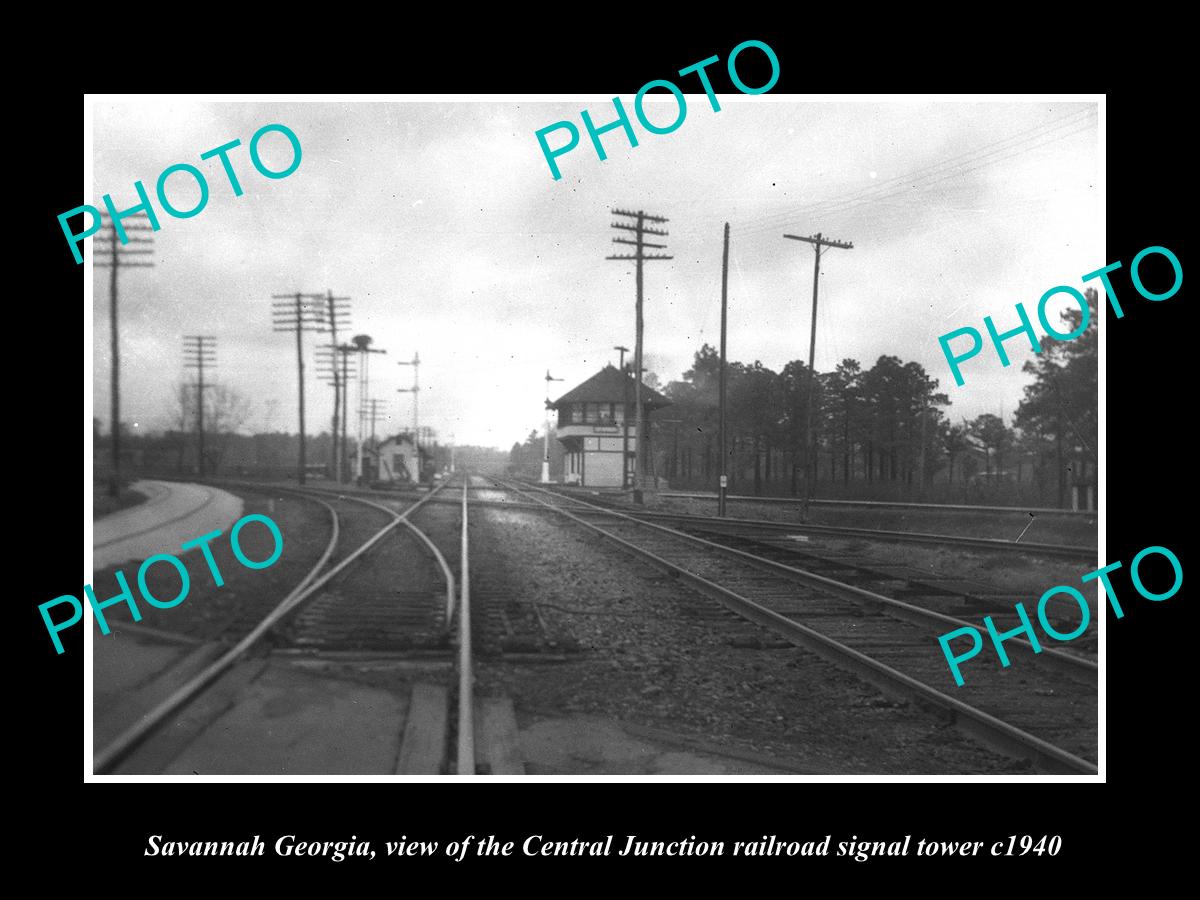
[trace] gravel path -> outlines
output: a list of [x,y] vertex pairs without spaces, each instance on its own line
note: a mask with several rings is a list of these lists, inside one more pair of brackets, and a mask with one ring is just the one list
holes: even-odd
[[511,694],[523,725],[547,713],[605,715],[774,759],[796,770],[823,773],[1025,773],[1023,764],[993,753],[973,743],[933,714],[885,697],[874,688],[682,588],[670,578],[548,514],[488,508],[473,515],[472,583],[525,608],[528,617],[545,620],[549,642],[579,651],[560,654],[561,662],[534,663],[484,659],[478,666],[479,692]]

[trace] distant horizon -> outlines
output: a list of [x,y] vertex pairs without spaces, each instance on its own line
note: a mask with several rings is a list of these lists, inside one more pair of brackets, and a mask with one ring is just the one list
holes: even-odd
[[[381,401],[391,432],[411,421],[413,368],[395,364],[420,352],[420,423],[479,447],[502,449],[544,427],[545,372],[574,386],[619,357],[614,345],[634,346],[634,278],[628,262],[614,264],[610,207],[640,208],[668,217],[667,260],[649,263],[645,275],[645,365],[664,385],[681,379],[700,345],[719,343],[722,222],[731,221],[728,358],[779,369],[807,355],[813,257],[811,249],[782,235],[818,233],[854,242],[854,250],[827,250],[821,269],[816,368],[827,372],[846,357],[870,367],[882,354],[920,363],[950,396],[956,417],[1014,411],[1029,380],[1020,366],[1034,354],[1010,340],[1011,367],[978,366],[965,387],[954,386],[936,336],[991,316],[1004,331],[1016,325],[1015,303],[1030,307],[1053,284],[1079,285],[1080,276],[1105,264],[1095,102],[797,102],[793,97],[722,97],[720,115],[692,117],[670,140],[645,141],[634,150],[607,134],[608,161],[574,165],[558,183],[549,179],[534,133],[548,122],[578,116],[580,102],[294,103],[107,100],[95,103],[93,203],[109,192],[120,209],[134,204],[133,181],[151,182],[169,164],[188,161],[208,174],[212,194],[202,216],[166,220],[153,237],[156,268],[121,272],[122,419],[153,432],[169,430],[173,384],[184,377],[182,336],[201,332],[217,337],[214,378],[251,399],[249,433],[297,433],[295,339],[270,331],[270,296],[291,291],[325,291],[352,298],[349,334],[370,333],[387,353],[372,360],[373,397]],[[242,197],[198,154],[273,122],[293,128],[303,146],[303,164],[283,181],[244,176]],[[106,424],[109,416],[108,272],[95,269],[92,414]],[[315,334],[305,335],[306,419],[328,423],[333,393],[316,379]],[[177,206],[189,208],[195,185],[179,177]],[[263,155],[287,152],[269,141]],[[243,145],[237,170],[250,167]]]

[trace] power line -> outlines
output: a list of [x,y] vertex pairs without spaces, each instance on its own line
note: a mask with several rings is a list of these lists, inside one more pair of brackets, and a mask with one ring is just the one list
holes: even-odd
[[560,382],[565,379],[553,377],[547,369],[544,379],[546,383],[545,412],[544,453],[541,471],[541,483],[545,484],[551,482],[550,475],[549,435],[550,425],[550,416],[551,404],[549,398],[550,383],[556,381]]
[[634,245],[634,254],[615,255],[607,256],[607,260],[632,260],[636,262],[636,331],[634,367],[635,371],[635,451],[634,480],[634,503],[643,503],[643,476],[645,431],[642,398],[643,320],[643,263],[650,260],[671,260],[672,256],[644,253],[645,248],[666,249],[666,245],[646,242],[646,235],[667,237],[668,231],[647,226],[647,222],[665,224],[668,220],[664,217],[647,214],[640,209],[636,212],[614,209],[611,214],[635,219],[635,226],[613,221],[611,228],[634,232],[635,240],[618,237],[612,239],[614,243]]
[[[153,232],[149,218],[143,214],[120,217],[131,219],[130,224],[121,224],[125,232],[135,232],[133,236],[126,235],[126,241],[118,244],[114,223],[110,220],[103,225],[96,239],[98,248],[108,240],[109,259],[93,259],[94,267],[111,269],[110,288],[111,366],[111,436],[112,472],[109,482],[109,495],[117,498],[120,488],[120,418],[119,385],[118,286],[118,270],[122,268],[154,267],[155,263],[140,258],[153,254],[153,238],[140,233]],[[127,248],[125,242],[140,245],[133,248]]]
[[420,442],[419,413],[419,395],[420,391],[419,378],[419,368],[421,363],[419,352],[415,351],[412,361],[397,361],[399,366],[412,366],[414,377],[412,388],[398,388],[397,393],[411,393],[413,400],[413,432],[414,448],[417,453],[419,462]]
[[352,342],[355,351],[359,354],[358,359],[359,404],[357,426],[356,479],[360,484],[363,477],[363,459],[365,420],[364,409],[369,392],[369,363],[371,354],[386,354],[386,350],[372,348],[373,340],[369,335],[360,334],[353,337]]
[[[622,345],[617,345],[612,348],[619,351],[619,370],[622,376],[623,397],[622,412],[622,427],[623,445],[622,468],[622,490],[626,489],[629,483],[628,472],[629,444],[629,382],[625,367],[625,355],[630,349]],[[547,379],[549,379],[549,371],[547,371]]]
[[321,380],[335,388],[333,444],[333,453],[335,457],[334,474],[339,483],[345,480],[344,463],[346,456],[347,413],[349,405],[348,391],[351,378],[357,377],[357,360],[352,354],[357,353],[357,348],[349,344],[344,343],[336,345],[319,344],[316,349],[317,376]]
[[[863,196],[891,190],[896,187],[937,175],[958,174],[953,171],[963,166],[973,165],[983,159],[1002,153],[1066,127],[1074,127],[1090,116],[1093,110],[1085,109],[1073,112],[1048,123],[1043,123],[994,142],[989,143],[898,176],[875,183],[866,187],[829,200],[817,201],[803,208],[805,212],[827,213],[834,207],[856,200]],[[1014,156],[1027,151],[1022,150]]]
[[[342,467],[343,463],[342,455],[338,451],[338,434],[341,405],[348,402],[345,396],[345,386],[340,376],[335,358],[329,369],[333,379],[334,395],[334,408],[332,420],[332,442],[334,460],[333,475],[337,482],[341,483],[343,479]],[[331,358],[338,346],[338,333],[339,327],[349,328],[349,297],[335,297],[329,289],[326,296],[326,305],[325,314],[330,335],[330,343],[324,348],[329,350]]]
[[385,409],[386,405],[384,401],[373,398],[365,400],[360,408],[360,412],[370,423],[370,440],[373,448],[377,446],[376,427],[377,422],[381,417],[381,410]]
[[1011,145],[988,150],[988,148],[1013,141],[1012,137],[970,151],[974,158],[952,163],[955,157],[872,186],[830,199],[803,205],[789,212],[774,213],[757,220],[751,228],[739,229],[739,233],[747,236],[776,230],[780,226],[802,215],[819,214],[826,217],[839,215],[867,204],[894,197],[913,189],[925,190],[935,184],[959,177],[1031,151],[1090,129],[1091,125],[1075,129],[1043,141],[1038,140],[1066,127],[1072,128],[1080,122],[1072,122],[1043,128],[1042,132],[1021,139]]
[[826,239],[819,232],[812,236],[799,236],[784,234],[785,238],[813,244],[815,252],[814,264],[810,342],[808,362],[808,373],[805,440],[805,491],[801,509],[801,517],[803,521],[808,521],[808,511],[812,495],[813,481],[815,477],[815,445],[813,423],[814,390],[816,378],[816,373],[814,361],[818,305],[818,287],[821,255],[823,247],[853,249],[853,243]]
[[298,485],[306,484],[306,441],[303,346],[302,335],[304,331],[323,332],[325,320],[322,305],[326,295],[297,293],[272,296],[272,316],[273,330],[277,332],[293,331],[296,336],[299,394],[299,456]]
[[205,386],[204,375],[206,366],[212,368],[216,366],[216,338],[212,336],[190,335],[184,337],[184,360],[185,368],[194,369],[197,373],[197,388],[196,392],[198,453],[198,475],[203,479],[205,472],[204,395]]

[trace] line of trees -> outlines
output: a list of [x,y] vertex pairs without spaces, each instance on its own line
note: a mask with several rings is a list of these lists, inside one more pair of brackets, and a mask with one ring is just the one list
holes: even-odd
[[[868,370],[856,360],[846,358],[831,372],[817,374],[813,392],[817,482],[829,485],[902,485],[920,490],[944,460],[953,465],[967,448],[965,434],[946,417],[949,399],[919,364],[884,355]],[[802,485],[809,396],[809,368],[797,359],[776,372],[757,361],[749,365],[735,361],[727,364],[727,446],[731,489],[798,493]],[[718,472],[718,413],[719,353],[706,343],[695,356],[692,368],[664,389],[673,404],[652,426],[661,473],[680,486],[711,482]]]
[[[204,387],[205,474],[210,476],[237,475],[296,478],[299,450],[299,435],[283,431],[247,433],[253,405],[237,390],[215,382]],[[190,476],[199,473],[199,443],[197,433],[197,384],[181,380],[170,388],[170,426],[160,433],[145,433],[122,421],[121,426],[122,468],[130,476]],[[496,448],[471,445],[448,446],[439,442],[435,433],[422,445],[422,453],[435,472],[450,468],[452,457],[457,470],[500,475],[505,469],[509,455]],[[309,469],[324,467],[332,478],[336,450],[329,430],[307,436],[306,453]],[[93,418],[93,464],[95,477],[103,478],[109,470],[110,433],[105,432],[99,419]],[[355,442],[352,436],[347,444],[351,457],[354,453]],[[377,445],[391,434],[379,433]],[[538,442],[538,462],[540,466],[542,443]]]
[[[1071,506],[1071,489],[1079,489],[1078,503],[1085,507],[1089,488],[1094,502],[1098,417],[1097,292],[1088,290],[1089,326],[1075,341],[1042,340],[1043,352],[1023,366],[1032,379],[1010,425],[991,412],[955,422],[949,412],[950,400],[920,364],[884,354],[868,369],[855,359],[845,359],[831,372],[817,372],[814,394],[816,495],[829,497],[916,498],[971,502],[1036,502],[1042,505]],[[727,446],[730,489],[758,493],[799,493],[803,482],[809,369],[797,359],[776,372],[759,363],[727,363]],[[653,468],[674,486],[713,489],[718,471],[718,381],[720,364],[718,350],[706,344],[695,355],[692,367],[663,391],[674,403],[652,419]],[[1073,307],[1063,313],[1063,334],[1079,326],[1082,311]]]
[[[855,359],[844,359],[832,372],[818,372],[814,390],[816,496],[861,499],[919,499],[944,502],[1017,503],[1062,507],[1095,505],[1098,420],[1097,292],[1087,292],[1089,327],[1074,341],[1042,340],[1043,352],[1023,366],[1032,378],[1010,424],[993,412],[955,421],[948,396],[920,364],[884,354],[867,369]],[[727,363],[727,447],[731,490],[767,494],[797,494],[802,491],[809,369],[797,359],[776,372],[760,363]],[[715,489],[718,472],[718,351],[705,343],[682,378],[660,388],[673,404],[650,417],[648,475],[663,477],[675,488]],[[510,449],[510,468],[536,478],[543,452],[542,435],[535,431]],[[1078,328],[1082,311],[1073,307],[1062,315],[1062,334]],[[551,473],[560,478],[562,451],[551,431]]]
[[[1024,364],[1023,371],[1033,376],[1032,382],[1025,387],[1023,398],[1014,418],[1022,440],[1039,461],[1037,470],[1040,478],[1047,472],[1058,472],[1052,485],[1043,477],[1042,489],[1056,491],[1056,506],[1070,505],[1069,489],[1080,487],[1085,494],[1089,485],[1094,485],[1098,462],[1098,337],[1097,322],[1101,312],[1098,308],[1098,292],[1092,287],[1085,291],[1089,321],[1084,333],[1070,342],[1047,338],[1042,340],[1042,353]],[[1083,312],[1072,306],[1062,314],[1061,333],[1070,333],[1079,327]]]
[[[535,479],[540,478],[541,468],[544,456],[545,446],[542,432],[534,430],[530,432],[523,442],[514,442],[509,452],[507,471],[512,474]],[[562,445],[556,438],[556,430],[551,425],[549,446],[550,452],[550,470],[554,478],[560,479],[563,473],[565,452]]]

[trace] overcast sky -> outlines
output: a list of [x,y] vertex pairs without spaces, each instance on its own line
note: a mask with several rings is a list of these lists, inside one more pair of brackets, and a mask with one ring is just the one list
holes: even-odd
[[[192,219],[171,219],[155,203],[162,227],[154,236],[156,268],[121,271],[122,418],[148,431],[171,425],[173,384],[183,378],[182,335],[216,335],[219,379],[252,400],[248,430],[297,430],[295,339],[271,330],[271,294],[326,291],[352,298],[352,333],[367,333],[389,354],[372,361],[372,391],[392,416],[381,433],[411,422],[411,369],[395,363],[421,352],[421,423],[462,442],[507,447],[542,425],[545,370],[566,380],[552,391],[560,394],[618,357],[613,345],[634,346],[634,278],[631,264],[604,259],[626,248],[611,243],[611,206],[666,215],[670,260],[645,265],[645,363],[665,382],[680,378],[703,342],[719,343],[722,226],[732,223],[728,356],[774,368],[807,355],[813,261],[812,248],[781,235],[818,233],[854,243],[854,250],[829,250],[822,262],[816,364],[823,371],[849,356],[869,367],[882,353],[920,362],[951,396],[954,419],[1003,410],[1009,422],[1028,379],[1019,369],[1032,352],[1015,339],[1006,343],[1013,365],[1003,369],[990,349],[964,366],[966,385],[955,387],[936,337],[992,314],[1002,330],[1018,325],[1014,304],[1023,301],[1036,324],[1036,300],[1055,284],[1082,288],[1079,276],[1106,264],[1097,169],[1098,125],[1094,103],[801,102],[784,97],[720,97],[720,113],[702,95],[688,95],[688,117],[671,135],[650,135],[634,121],[640,144],[631,149],[619,129],[603,136],[609,159],[599,162],[587,139],[558,160],[564,178],[554,181],[533,133],[541,128],[589,109],[597,125],[610,120],[611,100],[593,97],[573,102],[295,103],[96,102],[94,115],[94,206],[109,192],[120,209],[136,204],[135,179],[150,191],[166,166],[187,161],[207,173],[211,194],[207,207]],[[253,169],[246,145],[259,126],[284,123],[301,139],[303,163],[285,179],[267,180]],[[107,427],[109,406],[108,272],[95,270],[93,412]],[[320,336],[306,335],[307,422],[310,434],[329,427],[333,391],[314,379],[313,346]],[[218,161],[199,154],[238,137],[243,144],[229,155],[246,193],[235,198]],[[194,206],[197,191],[186,175],[174,175],[167,195],[180,209]],[[285,138],[273,133],[260,146],[270,167],[282,168],[291,157]],[[651,121],[669,123],[676,107],[669,96],[662,108],[648,103]]]

